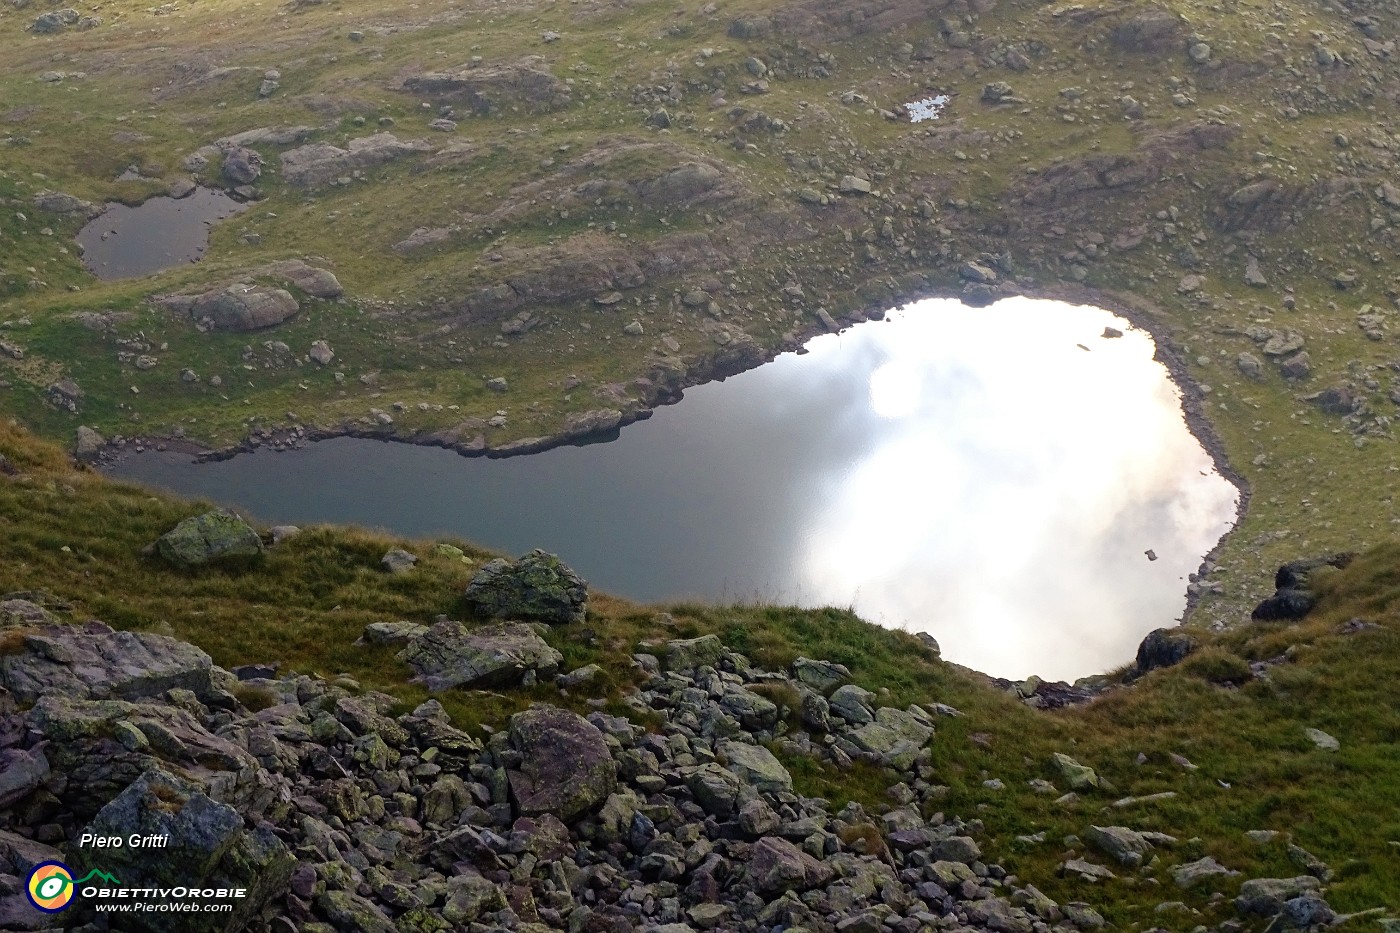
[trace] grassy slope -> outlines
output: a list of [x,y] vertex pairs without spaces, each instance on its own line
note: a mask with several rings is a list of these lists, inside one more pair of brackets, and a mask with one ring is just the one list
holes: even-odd
[[[1111,5],[1004,2],[967,28],[1000,44],[1037,40],[1050,50],[1024,73],[957,60],[942,48],[932,61],[907,61],[899,47],[938,34],[935,16],[864,33],[734,39],[725,32],[733,16],[775,10],[774,3],[746,0],[709,15],[664,4],[396,2],[345,0],[307,7],[227,0],[153,8],[128,0],[101,3],[101,27],[46,37],[21,31],[38,10],[0,6],[1,193],[0,320],[31,319],[7,334],[30,352],[24,367],[0,359],[0,408],[63,440],[81,419],[109,433],[167,432],[178,423],[194,437],[224,445],[295,413],[302,421],[329,426],[404,401],[394,427],[406,435],[509,409],[509,425],[486,432],[492,444],[552,432],[566,413],[599,406],[591,388],[644,375],[659,336],[669,333],[691,360],[714,350],[700,314],[669,314],[666,300],[695,282],[651,282],[613,311],[573,306],[542,308],[547,324],[500,346],[498,320],[467,323],[444,335],[413,313],[500,278],[488,253],[587,235],[646,242],[667,229],[729,231],[741,218],[598,204],[564,218],[542,200],[503,225],[468,227],[451,248],[404,260],[388,248],[417,226],[492,211],[523,185],[549,179],[602,138],[620,134],[722,162],[759,202],[815,225],[813,239],[765,251],[732,272],[726,319],[770,347],[812,311],[785,306],[776,288],[795,279],[835,313],[894,301],[884,283],[918,272],[935,285],[956,285],[956,257],[1009,248],[1017,265],[1043,285],[1085,274],[1085,298],[1113,305],[1117,293],[1149,302],[1154,326],[1184,349],[1191,376],[1214,390],[1205,405],[1232,461],[1255,488],[1254,508],[1219,560],[1223,594],[1202,600],[1198,621],[1228,619],[1259,596],[1268,567],[1303,551],[1375,544],[1393,531],[1394,443],[1372,436],[1358,449],[1350,432],[1298,397],[1338,381],[1374,379],[1374,414],[1388,415],[1393,341],[1367,342],[1353,323],[1362,306],[1388,307],[1395,280],[1394,217],[1368,193],[1394,166],[1388,107],[1371,89],[1393,78],[1394,64],[1369,57],[1348,11],[1311,4],[1170,2],[1238,76],[1217,81],[1176,49],[1159,55],[1125,54],[1102,37],[1119,12]],[[281,122],[313,125],[327,142],[374,131],[384,117],[401,136],[468,143],[476,154],[462,164],[425,172],[416,158],[366,173],[373,180],[305,195],[266,175],[267,200],[217,229],[206,262],[137,282],[99,284],[81,272],[65,226],[50,217],[15,218],[36,189],[53,186],[89,198],[140,199],[161,184],[112,180],[129,164],[170,180],[184,155],[224,134]],[[1033,226],[1008,239],[982,233],[997,216],[1017,217],[1015,189],[1061,161],[1130,151],[1141,138],[1188,121],[1233,122],[1242,132],[1226,153],[1188,160],[1159,183],[1116,199],[1091,195],[1065,218],[1065,234]],[[353,303],[312,303],[297,322],[263,335],[202,335],[144,306],[146,294],[199,285],[263,261],[291,256],[326,257],[349,288]],[[455,138],[425,128],[435,112],[391,87],[410,68],[458,67],[475,54],[494,65],[536,53],[573,86],[574,106],[551,115],[510,112],[464,120]],[[1359,178],[1358,192],[1333,205],[1305,205],[1292,225],[1244,239],[1216,229],[1217,209],[1234,187],[1266,177],[1302,189],[1333,176]],[[918,255],[898,255],[885,241],[872,262],[815,208],[793,208],[799,187],[829,189],[844,171],[867,170],[884,195],[855,201],[875,229],[886,215]],[[1287,385],[1272,369],[1256,384],[1236,374],[1235,355],[1258,348],[1242,332],[1254,322],[1304,333],[1318,373],[1308,385]],[[62,318],[71,310],[134,310],[122,333],[169,345],[149,373],[118,362],[112,341]],[[872,109],[838,102],[848,88],[891,108],[932,86],[957,94],[949,115],[932,131],[887,121]],[[736,92],[748,55],[806,63],[819,50],[834,56],[832,78],[780,78],[759,98]],[[792,126],[783,136],[747,135],[755,150],[736,153],[728,110],[707,104],[719,68],[731,103],[767,112]],[[301,354],[313,339],[328,338],[348,381],[266,354],[261,341],[280,338]],[[1149,227],[1142,247],[1089,260],[1063,259],[1090,233],[1109,237],[1134,222]],[[654,104],[634,94],[674,83],[683,89],[673,129],[661,134],[642,123]],[[42,388],[66,373],[89,393],[80,419],[44,404]],[[1182,247],[1194,243],[1209,304],[1176,294]],[[992,109],[977,103],[983,84],[1007,79],[1026,104]],[[1258,292],[1240,284],[1246,251],[1259,254],[1273,284]],[[1323,71],[1314,62],[1317,33],[1350,64]],[[282,90],[263,102],[255,94],[264,69],[282,71]],[[1142,122],[1124,121],[1119,98],[1129,93],[1148,107]],[[178,380],[183,366],[225,380],[221,390]],[[1332,275],[1350,267],[1360,274],[1356,288],[1337,292]],[[483,377],[508,375],[509,397],[486,393]],[[647,324],[646,338],[624,338],[619,331],[635,315]],[[37,80],[44,71],[84,71],[56,85]],[[1400,27],[1384,9],[1374,9],[1384,35]],[[1281,309],[1282,286],[1293,287],[1298,310]],[[1182,108],[1170,101],[1173,81],[1194,103]],[[561,386],[568,373],[587,381],[572,394]],[[1074,85],[1087,91],[1077,104],[1059,93]]]
[[[1215,890],[1232,896],[1237,880],[1179,893],[1166,869],[1207,853],[1252,877],[1298,874],[1284,847],[1290,837],[1338,871],[1329,899],[1341,911],[1400,904],[1400,713],[1389,693],[1400,672],[1400,545],[1386,545],[1325,581],[1326,601],[1305,625],[1254,626],[1217,637],[1201,656],[1079,710],[1039,713],[988,687],[981,677],[931,659],[911,637],[866,624],[845,610],[741,606],[644,607],[595,594],[585,626],[555,629],[549,638],[573,666],[599,661],[610,673],[595,693],[616,709],[629,683],[627,657],[649,640],[715,632],[763,666],[778,667],[803,654],[849,664],[857,682],[881,690],[881,703],[947,702],[967,715],[942,721],[933,748],[947,813],[984,819],[989,854],[1057,900],[1089,900],[1117,923],[1185,930],[1230,916],[1229,904],[1210,901]],[[365,688],[388,691],[412,705],[425,697],[388,650],[352,646],[367,622],[459,613],[458,595],[473,570],[459,559],[435,555],[429,541],[406,542],[364,530],[317,528],[287,541],[254,570],[178,573],[139,553],[144,545],[197,507],[71,469],[60,451],[13,426],[0,425],[0,451],[28,474],[23,480],[0,480],[0,591],[41,587],[74,604],[73,619],[99,617],[118,627],[170,632],[204,647],[222,665],[280,660],[286,669],[352,678]],[[1064,841],[1092,824],[1122,824],[1170,833],[1182,841],[1142,873],[1092,887],[1055,877],[1055,865],[1084,847]],[[588,698],[543,686],[509,693],[455,692],[440,697],[457,722],[472,729],[539,699],[585,709]],[[789,761],[804,792],[876,806],[883,802],[888,775],[866,766],[835,774],[803,761]],[[1032,778],[1056,779],[1046,762],[1053,751],[1064,751],[1097,768],[1115,787],[1065,807],[1026,786]],[[1285,656],[1291,659],[1241,688],[1214,685],[1208,678],[1237,672],[1244,662]],[[392,545],[406,546],[423,558],[412,574],[392,577],[378,569],[379,557]],[[1176,790],[1171,800],[1102,813],[1113,799]],[[1310,725],[1339,738],[1340,753],[1319,752],[1302,733]],[[1243,838],[1247,829],[1279,829],[1285,837],[1262,847]],[[1354,635],[1335,634],[1337,624],[1357,616],[1380,626]],[[1169,752],[1187,756],[1200,770],[1187,772],[1170,762]],[[1154,913],[1157,903],[1178,900],[1188,908]],[[982,786],[990,777],[1004,781],[1003,791]],[[472,561],[487,555],[462,541]],[[1015,841],[1042,832],[1041,845]]]

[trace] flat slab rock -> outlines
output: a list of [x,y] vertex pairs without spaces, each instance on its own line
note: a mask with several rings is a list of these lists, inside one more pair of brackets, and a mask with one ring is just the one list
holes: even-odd
[[284,152],[280,156],[284,178],[290,184],[304,188],[309,188],[327,184],[342,176],[387,163],[410,154],[432,151],[433,146],[422,140],[400,140],[391,133],[381,133],[349,140],[345,149],[325,143],[314,143]]
[[[518,684],[532,671],[541,679],[553,677],[564,660],[562,654],[549,646],[531,625],[520,623],[504,623],[474,629],[458,621],[445,620],[435,624],[409,642],[396,656],[410,665],[418,675],[414,678],[434,692],[456,687],[477,688],[499,688]],[[373,640],[380,634],[371,635],[367,630],[366,639]]]
[[154,633],[118,632],[101,623],[92,622],[82,626],[47,625],[25,635],[19,652],[0,656],[0,685],[10,692],[19,703],[31,703],[50,693],[72,698],[109,698],[132,699],[157,695],[172,688],[186,688],[200,695],[209,692],[212,661],[206,653],[188,643]]

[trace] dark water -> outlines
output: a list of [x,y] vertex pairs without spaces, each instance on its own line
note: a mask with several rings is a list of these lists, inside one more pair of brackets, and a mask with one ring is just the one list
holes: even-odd
[[246,209],[246,205],[235,201],[222,191],[201,187],[185,198],[154,197],[135,207],[111,203],[105,212],[84,227],[75,238],[82,249],[83,266],[103,280],[141,276],[187,262],[199,261],[207,246],[209,225]]
[[[687,391],[683,401],[623,430],[614,442],[501,460],[469,459],[444,450],[341,438],[287,453],[263,452],[200,466],[179,455],[147,453],[123,462],[115,474],[237,505],[266,522],[351,522],[422,536],[453,533],[516,554],[537,546],[557,551],[595,586],[649,602],[687,597],[850,605],[871,621],[933,633],[947,658],[997,675],[1073,678],[1125,663],[1146,631],[1171,623],[1183,610],[1187,578],[1233,521],[1236,495],[1183,424],[1178,395],[1146,335],[1104,311],[1013,299],[981,310],[946,301],[920,303],[849,331],[813,340],[806,355],[787,355],[755,371]],[[1106,324],[1127,331],[1120,339],[1100,338]]]

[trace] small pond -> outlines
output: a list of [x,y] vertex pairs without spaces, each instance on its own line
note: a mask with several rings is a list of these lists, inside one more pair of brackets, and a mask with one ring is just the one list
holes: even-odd
[[141,276],[202,258],[207,245],[210,225],[246,209],[247,205],[234,200],[221,190],[199,187],[187,196],[179,199],[163,196],[150,198],[135,208],[116,203],[109,204],[105,212],[82,228],[76,238],[81,249],[83,265],[100,279],[107,280]]
[[[616,441],[500,460],[465,458],[447,450],[342,438],[283,453],[263,451],[219,463],[193,464],[187,455],[147,452],[112,469],[119,476],[234,505],[267,522],[343,522],[382,527],[413,536],[455,534],[517,555],[535,546],[557,551],[596,587],[649,602],[687,598],[852,606],[867,620],[934,634],[948,659],[1000,676],[1071,679],[1125,664],[1146,631],[1172,623],[1184,609],[1187,579],[1234,521],[1237,493],[1185,426],[1177,391],[1146,333],[1100,309],[1013,298],[979,310],[951,301],[925,301],[808,344],[806,354],[788,354],[754,371],[686,391],[683,401],[623,430]],[[1117,339],[1102,337],[1106,326],[1125,332]]]

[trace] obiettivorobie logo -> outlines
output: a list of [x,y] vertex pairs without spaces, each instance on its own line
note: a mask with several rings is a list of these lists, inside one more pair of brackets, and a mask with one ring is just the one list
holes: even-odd
[[77,886],[96,878],[110,885],[121,885],[120,881],[111,875],[96,869],[89,872],[80,879],[74,879],[72,871],[66,864],[56,861],[48,861],[36,865],[30,872],[26,889],[27,898],[36,909],[48,913],[57,913],[69,908]]
[[60,861],[46,861],[35,866],[29,873],[26,888],[27,899],[39,911],[52,914],[68,909],[77,895],[89,900],[98,912],[231,912],[234,907],[232,901],[247,898],[247,888],[224,887],[148,886],[128,887],[111,874],[95,869],[76,879],[70,867]]

